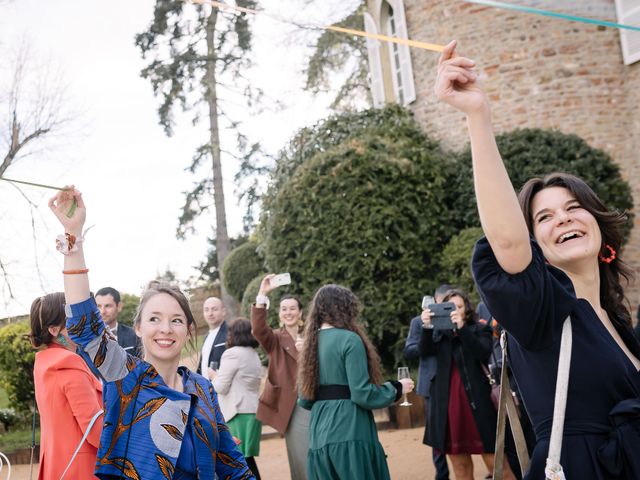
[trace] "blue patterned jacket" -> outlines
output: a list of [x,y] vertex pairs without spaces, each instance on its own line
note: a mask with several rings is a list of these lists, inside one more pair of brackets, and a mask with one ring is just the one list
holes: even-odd
[[167,386],[151,364],[126,353],[108,333],[93,298],[84,301],[67,307],[67,326],[70,337],[81,347],[81,354],[92,368],[104,381],[103,395],[105,412],[103,429],[97,459],[96,476],[109,479],[111,475],[119,476],[123,471],[123,478],[139,480],[172,480],[187,424],[190,421],[198,479],[254,479],[243,456],[236,446],[221,413],[216,394],[210,381],[180,366],[184,379],[184,394]]

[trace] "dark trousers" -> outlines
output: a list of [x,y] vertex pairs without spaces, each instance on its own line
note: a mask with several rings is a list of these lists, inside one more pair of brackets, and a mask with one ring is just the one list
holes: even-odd
[[[445,453],[433,447],[432,452],[433,461],[436,471],[436,475],[435,480],[449,480],[449,471]],[[429,417],[429,398],[424,398],[425,413],[425,417],[427,424]]]

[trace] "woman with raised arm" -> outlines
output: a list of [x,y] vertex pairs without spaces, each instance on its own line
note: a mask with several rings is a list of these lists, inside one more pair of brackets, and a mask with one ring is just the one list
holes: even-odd
[[82,245],[82,234],[86,213],[81,194],[70,186],[50,200],[49,205],[64,228],[65,235],[59,237],[58,248],[64,255],[64,281],[68,332],[72,340],[83,349],[81,353],[101,376],[104,382],[103,396],[106,413],[99,447],[96,474],[100,479],[181,480],[207,478],[254,479],[225,424],[211,382],[179,365],[181,351],[195,329],[195,321],[185,296],[177,287],[161,282],[151,282],[142,295],[134,321],[136,334],[141,338],[144,351],[144,360],[127,354],[109,334],[90,292]]
[[256,301],[251,311],[252,333],[267,353],[269,360],[267,376],[263,391],[260,397],[257,412],[257,419],[274,428],[285,437],[289,467],[292,480],[307,480],[307,465],[309,412],[296,404],[297,398],[297,375],[299,350],[302,346],[301,332],[303,324],[303,314],[302,305],[299,299],[290,295],[281,296],[278,310],[281,327],[273,330],[267,323],[268,295],[275,287],[270,283],[275,274],[268,274],[262,279]]
[[517,197],[498,151],[492,129],[489,104],[471,60],[456,56],[454,41],[445,48],[439,62],[435,91],[438,98],[466,114],[471,143],[475,189],[481,223],[486,237],[477,243],[471,269],[486,305],[508,332],[512,367],[538,438],[526,479],[543,479],[553,416],[555,391],[562,325],[570,315],[573,340],[565,419],[560,462],[568,479],[595,480],[640,478],[640,348],[631,331],[630,314],[625,305],[621,280],[630,278],[630,270],[621,259],[622,227],[626,220],[624,215],[606,208],[587,184],[575,176],[559,173],[528,180]]

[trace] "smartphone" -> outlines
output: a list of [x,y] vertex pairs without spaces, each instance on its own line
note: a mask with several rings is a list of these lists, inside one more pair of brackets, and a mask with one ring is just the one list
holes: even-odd
[[283,274],[278,274],[271,278],[270,283],[272,287],[276,287],[284,285],[287,285],[291,283],[291,278],[289,273],[281,273]]
[[451,319],[451,313],[457,309],[453,302],[445,302],[443,303],[429,305],[428,307],[430,311],[434,312],[434,316],[431,317],[431,322],[435,330],[453,330],[455,326]]

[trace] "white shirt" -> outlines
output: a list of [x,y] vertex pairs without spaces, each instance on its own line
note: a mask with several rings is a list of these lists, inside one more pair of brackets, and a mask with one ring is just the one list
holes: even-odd
[[220,329],[220,325],[216,329],[210,330],[206,338],[202,347],[201,356],[201,371],[203,376],[207,377],[207,374],[209,366],[208,362],[210,354],[214,344],[214,341]]

